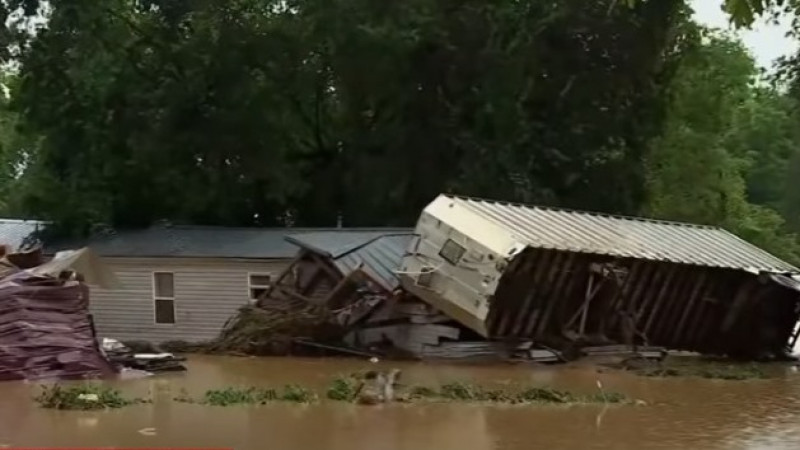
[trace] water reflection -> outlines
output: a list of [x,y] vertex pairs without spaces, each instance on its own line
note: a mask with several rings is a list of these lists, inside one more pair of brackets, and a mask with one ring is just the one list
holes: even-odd
[[732,382],[695,379],[654,379],[600,372],[591,367],[543,368],[501,366],[485,367],[434,366],[418,364],[401,364],[408,382],[434,383],[456,379],[492,384],[519,382],[543,384],[585,392],[596,390],[598,379],[606,391],[619,391],[646,401],[650,406],[635,407],[614,405],[555,407],[458,405],[454,404],[360,406],[325,402],[312,406],[278,404],[259,407],[211,407],[173,402],[183,388],[197,396],[207,389],[236,385],[274,385],[301,383],[321,390],[333,375],[370,367],[368,362],[340,360],[267,359],[195,357],[189,363],[189,373],[115,382],[127,395],[150,396],[154,403],[105,412],[63,412],[38,409],[30,399],[36,386],[20,383],[0,383],[0,445],[27,446],[210,447],[348,450],[452,449],[465,450],[527,450],[531,448],[575,449],[797,449],[800,438],[800,374],[788,371],[779,379]]

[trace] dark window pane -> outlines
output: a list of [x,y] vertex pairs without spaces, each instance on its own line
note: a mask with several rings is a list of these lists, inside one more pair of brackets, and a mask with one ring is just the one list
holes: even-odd
[[160,272],[158,273],[154,273],[154,287],[155,297],[174,298],[174,277],[172,273]]
[[444,244],[442,248],[439,253],[440,256],[452,265],[456,265],[463,256],[465,252],[465,248],[452,240],[448,239]]
[[250,285],[260,287],[271,286],[271,276],[267,274],[260,274],[258,275],[250,275]]
[[267,290],[267,288],[252,288],[250,289],[251,299],[255,300],[260,298],[260,296],[264,294]]
[[172,324],[176,323],[175,317],[174,300],[157,299],[155,302],[155,320],[157,324]]

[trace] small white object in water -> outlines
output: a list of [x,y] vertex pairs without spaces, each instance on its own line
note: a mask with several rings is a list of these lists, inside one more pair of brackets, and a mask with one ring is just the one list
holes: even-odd
[[156,434],[156,428],[150,427],[146,428],[144,428],[138,431],[140,435],[141,434],[147,436],[155,436]]
[[78,399],[80,400],[94,402],[99,401],[99,396],[96,394],[79,394]]
[[82,417],[77,419],[77,425],[82,428],[92,428],[97,426],[100,420],[96,417]]
[[371,357],[369,361],[372,363],[378,363],[379,361],[380,360],[376,357]]

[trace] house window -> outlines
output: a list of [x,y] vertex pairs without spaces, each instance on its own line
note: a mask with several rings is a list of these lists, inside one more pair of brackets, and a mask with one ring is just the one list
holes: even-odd
[[153,277],[154,320],[156,324],[172,324],[176,323],[174,283],[174,274],[167,272],[154,272]]
[[439,253],[440,256],[449,263],[453,265],[457,265],[457,264],[463,256],[466,249],[451,239],[448,239],[444,244],[441,249]]
[[267,273],[261,273],[257,274],[249,274],[249,291],[251,300],[258,300],[271,286],[272,281],[271,278],[271,274]]

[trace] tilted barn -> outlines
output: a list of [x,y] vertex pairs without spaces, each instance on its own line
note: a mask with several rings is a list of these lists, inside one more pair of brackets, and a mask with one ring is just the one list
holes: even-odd
[[722,229],[714,227],[574,211],[452,196],[442,194],[425,208],[415,228],[419,238],[404,259],[400,277],[406,289],[482,335],[494,339],[535,339],[543,342],[574,341],[610,341],[624,343],[632,337],[669,348],[751,358],[781,355],[798,339],[795,329],[800,313],[800,284],[795,276],[800,270]]

